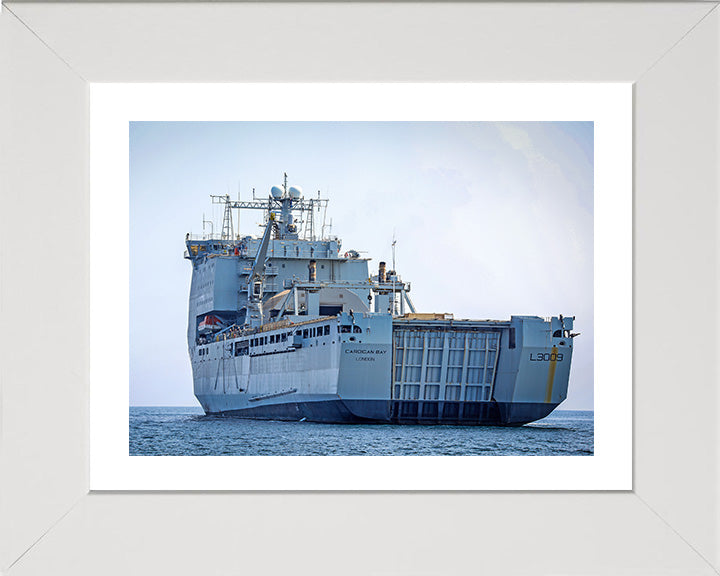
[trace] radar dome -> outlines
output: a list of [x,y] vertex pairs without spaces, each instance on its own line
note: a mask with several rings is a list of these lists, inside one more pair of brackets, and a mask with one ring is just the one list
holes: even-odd
[[277,199],[282,197],[283,193],[283,189],[277,186],[273,186],[271,189],[271,195],[275,198]]
[[289,191],[291,198],[296,199],[300,198],[302,195],[302,190],[300,187],[292,186],[289,189]]

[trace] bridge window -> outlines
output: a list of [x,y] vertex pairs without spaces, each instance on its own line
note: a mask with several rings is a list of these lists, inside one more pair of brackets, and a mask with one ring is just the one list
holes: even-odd
[[362,329],[359,326],[355,325],[353,327],[353,333],[362,333]]
[[342,325],[344,326],[340,326],[340,332],[343,333],[350,333],[351,331],[351,326],[347,325]]
[[308,338],[308,329],[304,329],[303,332],[303,338]]
[[329,335],[330,333],[330,327],[329,325],[325,325],[323,331],[324,335]]

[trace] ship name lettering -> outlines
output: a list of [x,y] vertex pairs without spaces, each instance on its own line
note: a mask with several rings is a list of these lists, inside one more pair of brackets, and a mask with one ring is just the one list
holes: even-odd
[[385,350],[381,350],[377,349],[373,350],[361,349],[354,350],[345,350],[345,354],[360,354],[369,355],[367,354],[376,355],[382,355],[388,352]]

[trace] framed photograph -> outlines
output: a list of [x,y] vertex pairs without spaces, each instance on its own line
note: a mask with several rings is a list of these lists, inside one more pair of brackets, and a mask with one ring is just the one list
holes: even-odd
[[[629,85],[275,85],[220,86],[94,86],[91,93],[91,218],[97,225],[91,239],[91,489],[630,489],[631,331],[619,334],[604,319],[615,313],[631,318],[631,202],[631,91]],[[247,189],[248,201],[220,194],[222,220],[205,215],[205,233],[178,232],[207,185],[201,182],[226,153],[229,170],[286,160],[301,174],[312,164],[356,175],[330,183],[357,245],[369,233],[370,247],[388,261],[399,292],[391,312],[387,286],[371,282],[367,259],[335,234],[320,230],[324,199],[282,182],[269,194]],[[412,291],[396,270],[393,228],[406,239],[405,257],[412,276],[437,276],[429,262],[446,271],[466,269],[465,276]],[[279,225],[258,237],[234,233],[234,209],[258,210]],[[265,295],[255,326],[251,298],[243,298],[255,255],[262,252],[268,276],[261,281]],[[599,415],[573,412],[518,429],[472,428],[475,424],[520,425],[542,418],[563,401],[590,409],[596,394]],[[133,406],[159,389],[156,403],[191,397],[193,390],[205,413]],[[575,338],[571,322],[550,311],[563,304],[583,311],[586,342]],[[307,268],[313,263],[319,310],[306,298]],[[560,261],[533,268],[537,260],[565,245],[570,253]],[[186,270],[172,236],[185,240],[192,273]],[[511,306],[544,308],[541,318],[508,312]],[[345,353],[364,360],[385,351],[388,358],[344,366]],[[117,262],[129,262],[130,283],[117,282]],[[122,219],[116,200],[127,195],[131,216]],[[296,193],[286,204],[312,210],[284,215],[283,198]],[[594,354],[614,360],[594,370]],[[454,317],[446,310],[465,305],[465,316]],[[384,336],[382,322],[392,317],[392,335]],[[232,416],[259,418],[264,424],[237,421]],[[253,230],[252,216],[241,213],[241,223]],[[450,474],[436,474],[439,455]],[[414,313],[413,292],[425,303]],[[503,321],[461,320],[492,317],[493,310]],[[614,275],[614,283],[593,282],[597,278]],[[129,439],[126,401],[131,401]],[[594,395],[594,381],[606,382]],[[515,116],[532,122],[505,122]]]
[[[713,386],[716,337],[706,321],[716,299],[715,261],[717,108],[717,14],[713,3],[644,5],[350,4],[85,5],[12,3],[2,11],[3,76],[13,88],[6,94],[3,175],[11,191],[3,229],[4,290],[3,474],[2,570],[10,574],[95,573],[109,555],[127,555],[114,569],[191,572],[208,568],[205,548],[221,549],[211,562],[219,571],[233,565],[238,540],[260,552],[244,568],[266,571],[271,542],[288,541],[293,553],[278,559],[271,572],[284,573],[302,557],[307,573],[330,573],[358,551],[351,543],[363,538],[368,551],[347,569],[353,573],[456,573],[473,567],[478,547],[490,553],[508,547],[506,534],[532,554],[488,554],[487,568],[544,573],[715,573],[717,566],[717,431],[713,423],[718,398]],[[174,121],[255,122],[594,122],[594,447],[592,456],[510,456],[130,456],[128,423],[131,271],[132,229],[131,124]],[[397,556],[398,547],[458,547],[457,555]],[[690,347],[678,355],[674,318],[689,324]],[[319,536],[331,551],[317,564],[306,552]],[[633,206],[628,199],[629,134],[633,137]],[[273,97],[272,81],[304,83],[274,86],[280,95],[297,88],[296,99]],[[634,282],[633,308],[626,297],[631,253]],[[560,538],[566,544],[562,555],[540,554]],[[46,343],[18,337],[23,322]],[[131,85],[127,82],[189,82],[195,85]],[[186,550],[175,557],[157,553],[165,546]],[[621,163],[606,171],[605,151]],[[598,248],[600,236],[612,246],[606,257]],[[633,391],[627,387],[632,342]],[[186,490],[158,495],[132,490]],[[197,476],[185,464],[202,459]],[[621,136],[610,145],[601,144],[610,133]],[[211,523],[213,531],[186,530]],[[490,113],[469,113],[482,103]],[[614,555],[598,555],[598,542]],[[296,490],[342,490],[331,494]],[[628,126],[631,92],[633,125]],[[154,39],[141,47],[137,37]],[[632,450],[627,434],[633,421]]]

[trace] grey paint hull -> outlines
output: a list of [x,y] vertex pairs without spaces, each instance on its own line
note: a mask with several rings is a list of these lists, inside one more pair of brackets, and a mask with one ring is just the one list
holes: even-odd
[[[195,357],[194,370],[196,395],[206,413],[257,419],[300,420],[333,423],[371,423],[518,426],[546,417],[565,399],[569,375],[571,348],[563,337],[549,337],[547,323],[538,318],[515,317],[509,322],[481,321],[395,321],[387,315],[365,314],[314,320],[303,324],[217,342],[206,346],[210,353]],[[245,349],[238,344],[249,337],[252,341]],[[344,332],[343,326],[354,327]]]
[[394,424],[493,426],[519,426],[542,418],[548,415],[557,405],[541,403],[459,402],[425,402],[403,401],[320,399],[304,400],[298,399],[293,401],[231,409],[207,413],[239,418],[296,421],[303,420],[324,423],[360,424],[365,423]]

